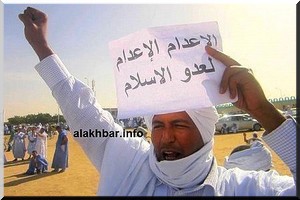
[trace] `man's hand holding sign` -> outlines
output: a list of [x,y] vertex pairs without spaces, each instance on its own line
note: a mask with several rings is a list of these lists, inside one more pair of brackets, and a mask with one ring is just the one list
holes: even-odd
[[222,95],[225,91],[229,91],[232,99],[238,97],[238,100],[233,104],[237,107],[247,112],[261,123],[267,132],[264,133],[267,134],[276,128],[282,123],[285,119],[271,103],[267,100],[261,87],[253,75],[252,70],[241,66],[238,62],[226,55],[206,45],[206,50],[208,54],[223,63],[226,67],[221,81],[219,90]]

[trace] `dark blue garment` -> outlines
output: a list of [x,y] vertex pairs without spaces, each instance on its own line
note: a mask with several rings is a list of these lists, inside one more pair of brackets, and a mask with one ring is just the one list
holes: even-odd
[[35,173],[35,171],[40,172],[44,172],[48,170],[48,163],[46,159],[42,156],[41,155],[37,155],[36,158],[31,158],[29,165],[29,169],[26,172],[26,174],[31,175]]

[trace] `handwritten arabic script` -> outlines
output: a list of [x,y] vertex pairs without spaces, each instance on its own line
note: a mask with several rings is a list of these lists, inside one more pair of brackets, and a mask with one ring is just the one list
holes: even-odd
[[113,41],[109,44],[116,80],[118,104],[118,118],[124,118],[157,113],[172,112],[188,109],[194,109],[207,106],[210,106],[231,101],[229,97],[218,95],[218,86],[225,67],[220,62],[207,55],[204,48],[209,45],[217,49],[222,50],[222,44],[217,22],[207,22],[205,23],[149,28],[129,35],[118,40]]

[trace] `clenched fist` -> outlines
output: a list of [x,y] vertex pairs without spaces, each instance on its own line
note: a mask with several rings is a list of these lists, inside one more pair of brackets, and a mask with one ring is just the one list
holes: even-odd
[[54,53],[53,52],[49,46],[47,40],[47,15],[44,13],[34,8],[28,7],[27,7],[22,14],[19,14],[19,19],[23,22],[24,26],[24,33],[27,40],[39,57],[40,61],[41,60],[50,55]]

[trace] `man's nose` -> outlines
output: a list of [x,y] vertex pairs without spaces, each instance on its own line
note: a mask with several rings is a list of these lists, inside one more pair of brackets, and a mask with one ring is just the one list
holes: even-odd
[[168,127],[164,129],[162,137],[162,141],[166,143],[171,143],[175,142],[175,134],[173,129],[169,127]]

